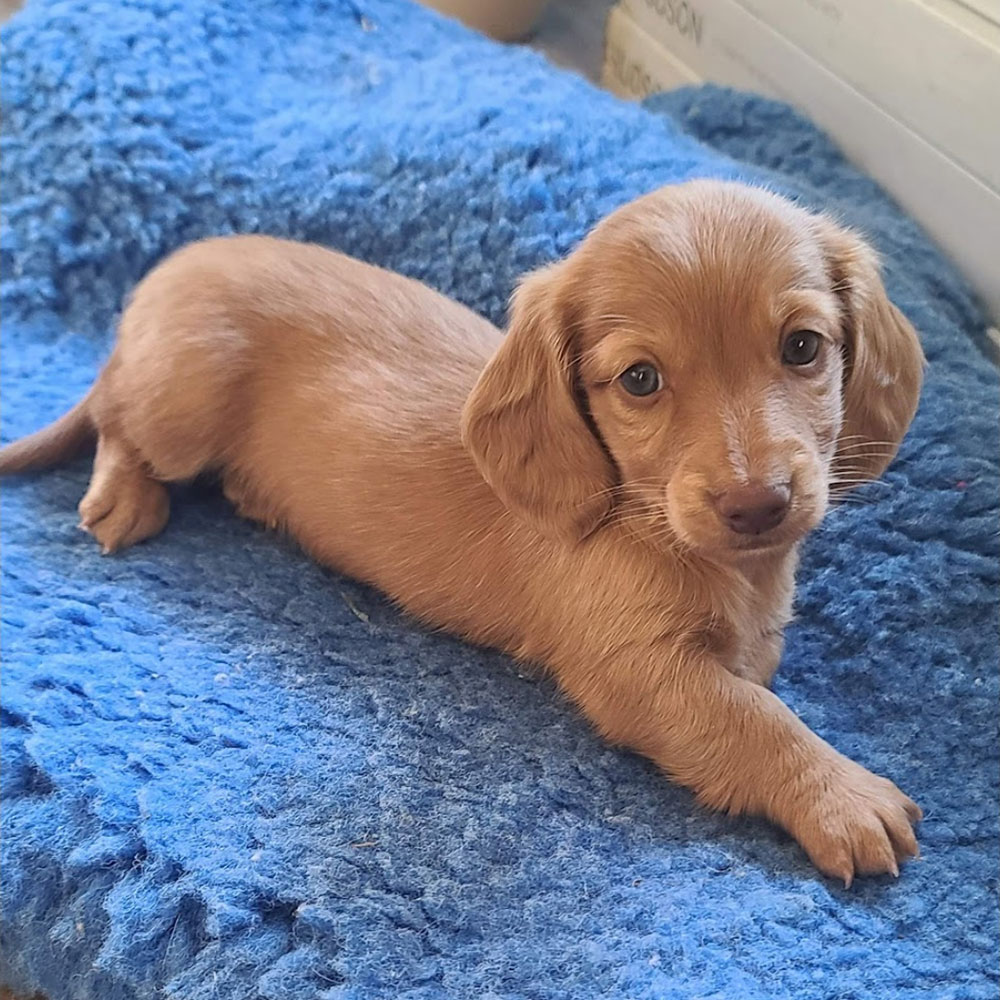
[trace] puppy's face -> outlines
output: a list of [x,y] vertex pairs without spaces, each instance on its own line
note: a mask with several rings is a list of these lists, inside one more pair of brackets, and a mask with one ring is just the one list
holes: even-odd
[[853,235],[766,192],[735,184],[702,181],[663,189],[626,206],[602,222],[569,259],[527,279],[518,292],[509,337],[483,375],[465,410],[465,437],[485,476],[504,501],[548,532],[579,539],[614,514],[653,539],[733,559],[788,548],[822,519],[833,486],[849,486],[882,473],[914,413],[923,359],[912,328],[886,299],[871,250]]
[[596,232],[578,263],[581,294],[577,316],[577,390],[617,470],[619,511],[625,520],[650,512],[664,521],[662,534],[701,550],[754,552],[789,546],[818,524],[826,509],[837,442],[842,428],[845,328],[828,261],[811,217],[768,195],[741,192],[739,197],[678,197],[637,202]]

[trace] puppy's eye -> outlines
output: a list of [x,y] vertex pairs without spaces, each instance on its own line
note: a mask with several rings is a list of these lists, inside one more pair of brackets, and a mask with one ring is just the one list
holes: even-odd
[[785,339],[782,352],[782,359],[784,364],[794,366],[803,366],[811,364],[817,357],[821,344],[820,334],[807,330],[791,332]]
[[626,391],[635,396],[648,396],[662,388],[662,379],[660,373],[652,364],[643,362],[632,365],[618,377]]

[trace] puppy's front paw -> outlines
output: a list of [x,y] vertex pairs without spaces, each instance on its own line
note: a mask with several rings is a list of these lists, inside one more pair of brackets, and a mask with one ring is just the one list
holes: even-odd
[[810,774],[803,786],[787,826],[820,871],[829,876],[839,878],[849,887],[856,875],[898,874],[899,863],[920,853],[912,827],[923,817],[920,808],[890,781],[872,773],[844,757]]

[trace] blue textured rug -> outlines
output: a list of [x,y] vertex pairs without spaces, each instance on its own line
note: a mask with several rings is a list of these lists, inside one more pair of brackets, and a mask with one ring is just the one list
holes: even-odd
[[184,241],[213,232],[261,231],[320,241],[426,280],[498,321],[516,275],[569,249],[594,221],[622,202],[662,183],[701,174],[759,177],[866,228],[887,257],[889,291],[921,330],[931,365],[918,419],[886,481],[834,513],[809,546],[778,692],[839,748],[896,780],[923,805],[922,856],[899,879],[863,880],[847,892],[817,876],[791,841],[765,824],[704,814],[641,759],[604,747],[545,683],[523,676],[503,657],[419,630],[373,592],[315,567],[289,544],[236,519],[217,496],[189,491],[160,539],[110,559],[74,528],[88,463],[3,487],[3,894],[1,982],[46,990],[52,1000],[367,1000],[407,998],[994,999],[997,994],[997,377],[978,347],[985,322],[957,274],[868,180],[846,167],[825,139],[784,107],[720,90],[687,91],[640,109],[621,104],[527,52],[495,46],[402,0],[267,3],[263,0],[38,0],[4,29],[3,432],[7,440],[56,416],[90,384],[124,293],[155,260]]

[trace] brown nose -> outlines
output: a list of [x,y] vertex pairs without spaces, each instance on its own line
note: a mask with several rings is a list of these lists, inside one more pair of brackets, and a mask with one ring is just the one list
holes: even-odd
[[721,520],[732,530],[738,533],[756,535],[772,530],[784,519],[789,506],[790,490],[787,484],[772,486],[751,483],[729,489],[715,499],[716,510]]

